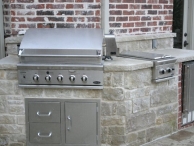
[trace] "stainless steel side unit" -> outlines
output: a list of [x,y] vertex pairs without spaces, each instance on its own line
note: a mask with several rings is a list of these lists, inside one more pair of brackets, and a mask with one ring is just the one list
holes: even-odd
[[100,139],[100,100],[98,99],[39,99],[31,99],[27,98],[29,99],[25,99],[26,129],[27,142],[27,146],[101,146]]
[[116,56],[123,57],[128,57],[136,59],[147,60],[152,61],[153,63],[152,74],[152,78],[153,82],[160,82],[172,79],[174,78],[175,68],[176,57],[172,57],[168,55],[152,53],[148,52],[128,51],[123,51],[118,55]]
[[193,111],[194,111],[194,61],[190,62],[183,63],[183,69],[182,67],[183,71],[183,79],[182,83],[183,91],[183,113],[187,113]]
[[26,33],[21,43],[18,56],[19,54],[20,63],[17,65],[18,71],[19,86],[25,88],[65,88],[97,89],[103,89],[103,68],[102,53],[103,38],[104,40],[102,29],[74,29],[76,28],[62,29],[58,28],[56,29],[29,29]]

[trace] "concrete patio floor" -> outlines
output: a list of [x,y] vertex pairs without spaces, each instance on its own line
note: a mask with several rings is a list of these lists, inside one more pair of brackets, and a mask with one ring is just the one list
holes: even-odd
[[194,127],[189,127],[189,128],[178,131],[178,132],[166,137],[162,138],[150,143],[142,145],[143,146],[194,146]]

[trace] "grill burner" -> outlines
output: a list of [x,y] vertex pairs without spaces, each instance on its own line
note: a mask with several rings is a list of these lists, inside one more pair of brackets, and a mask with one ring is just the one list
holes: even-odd
[[103,89],[103,66],[102,55],[103,33],[101,29],[76,29],[72,28],[64,29],[56,29],[29,29],[26,33],[21,43],[18,56],[19,54],[20,63],[17,65],[18,71],[19,86],[26,88],[35,88],[39,87],[50,88],[70,88],[93,89]]
[[168,55],[152,53],[147,52],[129,51],[123,51],[117,56],[122,57],[128,57],[136,59],[140,59],[153,61],[153,67],[152,78],[154,82],[160,82],[168,80],[174,78],[175,68],[175,66],[176,58],[172,57]]

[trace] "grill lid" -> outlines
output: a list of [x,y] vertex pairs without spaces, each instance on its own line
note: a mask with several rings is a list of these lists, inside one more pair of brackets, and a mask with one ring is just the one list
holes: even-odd
[[34,28],[36,29],[29,29],[24,36],[24,37],[21,43],[20,48],[19,56],[58,56],[71,57],[75,56],[84,57],[90,57],[88,56],[94,57],[101,56],[102,50],[103,37],[103,33],[102,29],[90,29],[86,28],[82,29],[70,28],[55,28],[57,29],[45,28],[38,29]]

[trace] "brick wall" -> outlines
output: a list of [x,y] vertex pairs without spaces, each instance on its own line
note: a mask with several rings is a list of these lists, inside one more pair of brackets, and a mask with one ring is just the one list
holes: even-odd
[[[5,30],[6,34],[18,34],[18,31],[23,30],[30,28],[69,28],[73,27],[78,28],[101,28],[101,0],[4,0],[4,12]],[[111,33],[123,33],[140,34],[144,33],[167,32],[171,32],[172,26],[173,0],[109,0],[110,4],[110,16],[109,20],[110,30]]]

